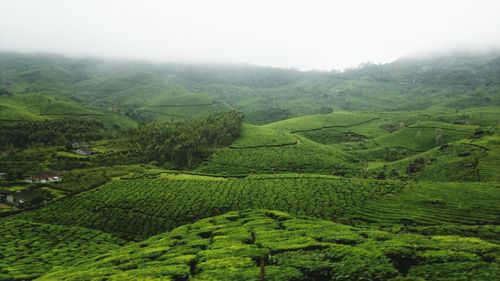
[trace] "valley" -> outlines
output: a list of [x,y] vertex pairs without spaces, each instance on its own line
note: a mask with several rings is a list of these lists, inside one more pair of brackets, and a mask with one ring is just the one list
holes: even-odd
[[399,60],[388,64],[368,65],[342,72],[310,72],[266,67],[227,65],[154,64],[69,58],[53,55],[25,55],[0,52],[0,251],[0,280],[444,280],[494,280],[500,272],[500,55],[456,56],[417,60]]

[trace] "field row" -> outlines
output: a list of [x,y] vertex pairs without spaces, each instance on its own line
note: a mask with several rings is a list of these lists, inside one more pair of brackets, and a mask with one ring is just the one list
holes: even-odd
[[355,165],[357,161],[355,158],[340,150],[332,147],[315,143],[309,140],[301,139],[301,142],[295,145],[276,147],[260,147],[249,149],[220,149],[210,157],[207,161],[196,169],[200,172],[218,174],[249,174],[263,172],[269,173],[278,172],[312,172],[341,175],[359,174],[361,169]]
[[423,226],[422,231],[437,234],[453,234],[486,238],[493,238],[497,240],[500,233],[500,207],[498,203],[500,201],[499,184],[493,183],[423,183],[412,189],[406,189],[399,193],[377,198],[366,203],[363,207],[356,210],[349,215],[351,222],[357,224],[363,224],[378,225],[389,228],[397,226],[418,231],[419,226]]
[[69,197],[37,210],[19,215],[19,217],[36,221],[66,225],[75,225],[105,231],[126,239],[142,239],[206,217],[216,215],[231,210],[239,210],[249,208],[260,208],[281,210],[295,214],[311,216],[328,219],[335,219],[344,215],[349,209],[354,208],[383,195],[401,191],[407,184],[399,182],[387,182],[337,179],[329,177],[302,177],[278,178],[253,178],[237,180],[206,181],[200,180],[171,180],[165,179],[116,181],[78,195]]

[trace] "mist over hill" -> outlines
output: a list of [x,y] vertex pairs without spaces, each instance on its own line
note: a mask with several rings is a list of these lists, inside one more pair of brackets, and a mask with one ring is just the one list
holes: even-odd
[[[53,55],[32,55],[3,52],[0,56],[0,78],[2,91],[17,96],[43,95],[81,106],[124,114],[135,120],[174,119],[201,116],[225,108],[235,108],[245,113],[247,122],[264,123],[295,116],[333,111],[386,111],[434,109],[458,109],[499,104],[500,52],[483,54],[464,54],[406,58],[385,64],[365,64],[341,72],[335,71],[325,72],[263,67],[247,65],[154,63],[86,58],[72,58]],[[198,110],[181,111],[173,106],[188,108],[196,106]],[[162,106],[171,106],[168,110]]]
[[136,0],[0,0],[0,281],[63,280],[86,281],[106,280],[133,281],[490,281],[500,279],[500,23],[498,0],[427,0],[411,1],[389,0],[259,0],[245,1],[223,0],[144,1]]
[[499,174],[500,160],[500,52],[437,55],[406,58],[383,64],[366,64],[340,71],[310,71],[250,65],[166,63],[98,58],[79,58],[48,54],[27,54],[0,52],[0,235],[0,280],[183,280],[288,280],[292,281],[355,280],[492,280],[500,273]]

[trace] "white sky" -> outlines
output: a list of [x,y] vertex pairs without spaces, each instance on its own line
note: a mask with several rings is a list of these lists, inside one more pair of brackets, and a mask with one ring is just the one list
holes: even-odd
[[465,48],[484,49],[500,47],[500,0],[352,0],[336,1],[306,0],[302,1],[284,0],[180,0],[176,1],[162,0],[0,0],[0,51],[47,52],[81,56],[97,56],[170,61],[240,63],[307,69],[339,69],[365,62],[387,62],[405,55]]

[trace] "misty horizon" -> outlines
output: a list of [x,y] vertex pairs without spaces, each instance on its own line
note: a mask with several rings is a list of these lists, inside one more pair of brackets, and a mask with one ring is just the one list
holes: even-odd
[[176,65],[195,66],[248,67],[265,68],[291,70],[301,72],[337,72],[341,73],[349,70],[361,68],[367,65],[380,65],[389,64],[404,60],[421,60],[452,56],[461,57],[469,57],[489,55],[500,55],[500,47],[480,50],[470,49],[464,49],[449,51],[431,51],[420,54],[414,54],[402,56],[386,62],[363,61],[356,65],[349,66],[339,69],[334,68],[330,69],[303,69],[296,67],[275,66],[260,64],[255,64],[244,62],[228,62],[220,61],[216,62],[171,60],[165,59],[155,59],[124,57],[117,57],[102,55],[75,55],[53,52],[36,52],[9,50],[0,50],[0,54],[11,54],[38,57],[61,57],[66,59],[85,60],[93,60],[108,63],[142,64],[149,65]]
[[0,238],[0,280],[176,280],[249,281],[466,280],[489,281],[500,274],[500,71],[500,0],[376,0],[70,0],[0,0]]
[[74,57],[92,57],[146,61],[150,62],[244,64],[306,70],[340,70],[366,63],[387,63],[403,57],[412,57],[424,54],[456,52],[462,50],[483,51],[500,49],[500,19],[495,15],[500,8],[500,3],[496,1],[483,1],[479,4],[474,1],[420,1],[412,5],[398,1],[316,1],[310,2],[298,1],[248,2],[228,1],[186,1],[180,2],[166,1],[60,1],[0,0],[0,50],[27,53],[51,53]]

